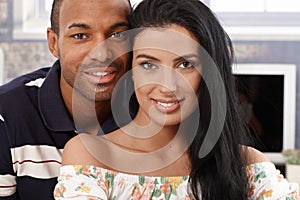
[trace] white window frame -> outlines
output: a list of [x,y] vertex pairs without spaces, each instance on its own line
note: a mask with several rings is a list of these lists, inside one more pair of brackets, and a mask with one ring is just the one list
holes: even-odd
[[[297,12],[291,8],[284,8],[282,12],[273,7],[268,5],[276,1],[277,5],[281,2],[289,3],[286,1],[297,1],[295,0],[255,0],[258,1],[263,1],[265,7],[258,8],[258,10],[246,12],[216,12],[217,15],[226,31],[230,36],[232,40],[267,40],[300,41],[300,12]],[[49,0],[25,0],[13,0],[14,16],[14,26],[12,38],[14,40],[46,40],[46,28],[50,26],[49,11],[45,7],[50,5]],[[201,0],[210,7],[212,0]],[[133,4],[141,2],[139,0],[130,0]],[[226,4],[230,1],[238,1],[236,0],[228,0],[228,2],[222,2],[222,5]],[[48,12],[48,15],[42,15],[38,13]],[[253,0],[247,0],[250,1],[256,2]],[[212,9],[214,11],[213,6]]]
[[225,0],[208,0],[210,3],[210,7],[216,12],[270,12],[280,12],[295,13],[300,12],[300,1],[298,0],[226,0],[226,2],[223,1]]
[[4,82],[3,77],[4,79],[4,54],[2,49],[0,47],[0,84],[1,86]]
[[[296,149],[296,86],[297,88],[296,82],[297,66],[294,64],[267,64],[263,63],[249,64],[238,64],[232,67],[233,74],[256,75],[284,75],[284,83],[283,116],[283,150],[290,149]],[[265,155],[273,162],[277,164],[284,164],[285,160],[283,156],[279,151],[279,153],[271,152],[264,152]]]
[[[245,40],[290,41],[300,41],[300,7],[295,6],[300,4],[300,1],[296,0],[229,0],[221,3],[217,3],[218,0],[205,0],[205,2],[216,14],[226,31],[230,36],[232,40]],[[278,7],[281,5],[287,5],[280,10]],[[229,4],[231,5],[223,9],[222,6],[226,5]],[[230,9],[230,7],[235,5],[239,7]],[[246,10],[248,6],[250,9]],[[245,5],[249,3],[249,6]]]
[[15,40],[46,40],[46,28],[50,26],[50,22],[49,15],[44,15],[41,13],[45,13],[47,11],[45,7],[41,7],[40,5],[49,5],[45,2],[50,0],[25,0],[14,0],[13,4],[14,20],[13,18],[14,25],[12,39]]

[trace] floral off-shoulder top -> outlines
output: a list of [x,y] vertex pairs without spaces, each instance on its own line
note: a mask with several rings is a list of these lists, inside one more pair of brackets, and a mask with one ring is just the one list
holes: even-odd
[[[122,173],[93,166],[69,165],[61,167],[61,173],[54,191],[54,196],[56,200],[142,200],[186,200],[193,199],[192,192],[189,186],[188,176],[168,177],[160,177],[140,176]],[[289,183],[280,173],[275,167],[273,163],[267,162],[262,162],[250,165],[246,167],[249,182],[248,199],[253,200],[298,200],[298,185],[293,183]]]

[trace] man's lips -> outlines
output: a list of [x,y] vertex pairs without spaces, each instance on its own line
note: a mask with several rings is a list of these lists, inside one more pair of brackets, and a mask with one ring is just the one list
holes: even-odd
[[108,67],[104,68],[96,68],[85,70],[85,73],[87,76],[93,83],[98,84],[107,84],[113,81],[118,72],[116,68],[111,67]]

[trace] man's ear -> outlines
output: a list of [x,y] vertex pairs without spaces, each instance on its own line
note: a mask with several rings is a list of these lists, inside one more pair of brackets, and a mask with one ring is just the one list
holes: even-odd
[[47,33],[48,47],[51,53],[57,58],[59,58],[58,41],[58,36],[51,28],[47,28]]

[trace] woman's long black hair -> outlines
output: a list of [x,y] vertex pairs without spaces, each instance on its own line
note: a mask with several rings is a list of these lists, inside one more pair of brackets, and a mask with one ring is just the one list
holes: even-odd
[[[211,115],[211,100],[206,82],[202,81],[199,94],[200,124],[197,134],[189,149],[191,164],[191,171],[190,176],[191,188],[196,199],[212,200],[247,199],[247,179],[245,169],[245,164],[246,150],[243,149],[241,144],[245,144],[248,140],[248,135],[244,124],[240,118],[235,96],[235,84],[231,72],[231,68],[233,61],[233,48],[230,39],[221,26],[219,22],[210,9],[198,0],[144,0],[135,9],[129,19],[132,28],[159,27],[166,27],[173,24],[179,25],[190,31],[210,56],[216,65],[223,80],[225,88],[226,104],[226,113],[224,125],[220,136],[216,144],[207,156],[203,158],[199,158],[199,152],[209,126]],[[205,63],[202,70],[205,71]]]

